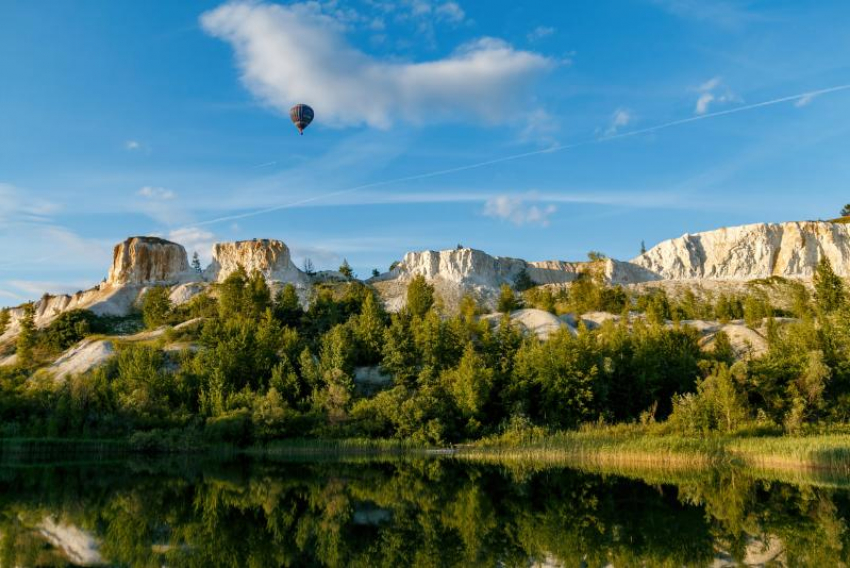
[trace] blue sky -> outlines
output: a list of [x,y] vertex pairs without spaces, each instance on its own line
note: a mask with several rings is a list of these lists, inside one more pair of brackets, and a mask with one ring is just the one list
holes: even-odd
[[[460,243],[496,254],[530,259],[582,259],[590,249],[628,260],[641,248],[686,233],[751,222],[830,218],[848,200],[850,89],[804,97],[813,91],[850,84],[850,3],[837,1],[597,0],[593,2],[386,0],[288,3],[238,2],[22,1],[0,3],[0,305],[93,285],[106,275],[113,245],[131,235],[154,234],[174,239],[207,259],[212,242],[264,237],[281,239],[291,247],[297,263],[309,256],[318,268],[334,268],[346,257],[360,275],[388,265],[409,250],[450,248]],[[298,101],[313,105],[317,118],[302,138],[290,123],[285,110]],[[795,95],[800,98],[754,108],[750,106]]]

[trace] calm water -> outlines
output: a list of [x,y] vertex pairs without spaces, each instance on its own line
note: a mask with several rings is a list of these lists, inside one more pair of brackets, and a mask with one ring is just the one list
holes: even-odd
[[850,558],[850,499],[841,479],[769,481],[745,472],[635,476],[629,478],[564,469],[543,470],[464,464],[447,458],[363,463],[267,463],[237,464],[142,461],[101,464],[0,465],[0,560],[2,566],[103,565],[132,566],[391,566],[722,566],[730,565],[839,566]]

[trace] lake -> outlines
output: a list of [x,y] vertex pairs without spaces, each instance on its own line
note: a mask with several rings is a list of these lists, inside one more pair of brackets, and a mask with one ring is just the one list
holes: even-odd
[[622,475],[574,469],[468,463],[450,457],[269,462],[224,462],[184,458],[54,463],[15,460],[0,465],[0,561],[3,566],[58,566],[75,565],[204,567],[215,566],[402,566],[731,566],[740,564],[782,566],[836,566],[847,562],[850,552],[848,483],[846,478],[796,473],[774,474],[745,471],[626,472]]

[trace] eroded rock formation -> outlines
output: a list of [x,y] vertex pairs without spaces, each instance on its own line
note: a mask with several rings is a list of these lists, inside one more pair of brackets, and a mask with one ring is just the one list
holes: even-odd
[[299,286],[306,286],[309,282],[309,278],[293,264],[288,247],[281,241],[270,239],[254,239],[254,240],[219,243],[213,246],[213,257],[211,265],[207,268],[204,274],[207,279],[213,281],[222,281],[241,265],[249,274],[256,270],[263,274],[269,281],[292,283]]
[[108,285],[175,283],[186,280],[192,277],[185,249],[181,245],[156,237],[131,237],[114,247],[113,260],[107,280]]
[[850,225],[813,221],[772,224],[754,224],[721,229],[695,234],[688,234],[661,243],[631,261],[664,279],[747,280],[777,276],[792,278],[806,278],[812,276],[821,257],[825,256],[839,275],[850,276]]

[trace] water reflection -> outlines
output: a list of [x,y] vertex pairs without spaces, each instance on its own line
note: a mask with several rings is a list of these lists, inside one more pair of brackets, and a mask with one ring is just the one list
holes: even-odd
[[615,476],[564,469],[534,470],[457,462],[448,458],[375,462],[255,464],[167,462],[0,467],[0,563],[4,566],[87,565],[156,566],[533,566],[709,566],[740,565],[835,566],[848,562],[846,519],[850,511],[847,490],[834,483],[810,480],[770,481],[748,472],[733,471],[688,475]]

